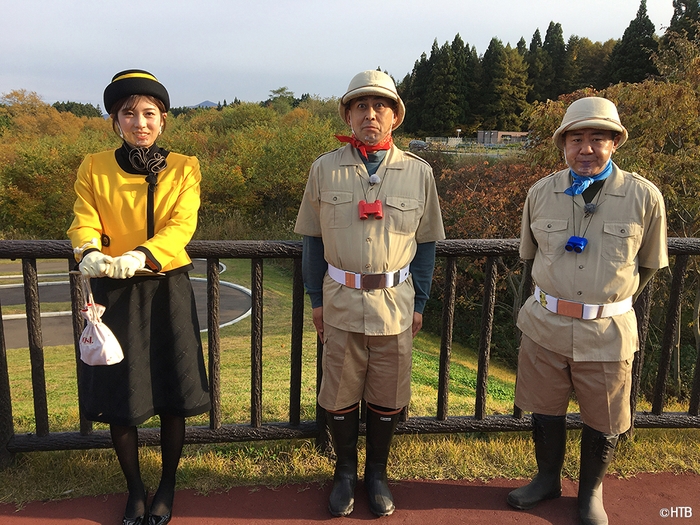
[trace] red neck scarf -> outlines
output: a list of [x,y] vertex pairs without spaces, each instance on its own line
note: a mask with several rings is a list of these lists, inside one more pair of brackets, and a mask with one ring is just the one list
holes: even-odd
[[368,153],[373,153],[382,150],[389,150],[393,144],[393,139],[390,133],[386,138],[376,145],[368,145],[356,138],[353,133],[353,136],[334,135],[341,142],[349,143],[359,151],[363,158],[368,159]]

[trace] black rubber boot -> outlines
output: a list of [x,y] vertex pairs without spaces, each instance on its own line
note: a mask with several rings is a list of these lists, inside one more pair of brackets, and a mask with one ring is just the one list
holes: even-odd
[[327,412],[327,420],[333,441],[336,458],[336,462],[332,489],[329,500],[329,512],[334,516],[348,516],[354,509],[354,493],[357,481],[357,444],[359,429],[359,405],[350,411],[340,414]]
[[561,472],[564,460],[566,441],[566,416],[553,416],[537,414],[533,414],[533,435],[538,472],[530,483],[510,492],[507,498],[508,504],[517,509],[526,510],[533,508],[540,502],[544,500],[556,498],[561,496]]
[[389,453],[393,435],[400,417],[400,412],[393,414],[380,413],[373,409],[368,404],[366,416],[366,460],[364,480],[369,499],[370,510],[377,516],[387,516],[393,513],[395,509],[393,497],[389,489],[386,470]]
[[612,434],[605,434],[584,425],[581,436],[581,456],[578,498],[578,506],[581,525],[608,525],[608,518],[603,505],[602,482],[613,456],[618,440],[618,435]]

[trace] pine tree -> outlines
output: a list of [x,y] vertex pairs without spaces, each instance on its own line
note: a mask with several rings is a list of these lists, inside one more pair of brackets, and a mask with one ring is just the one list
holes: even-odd
[[404,131],[411,133],[418,133],[424,131],[422,120],[425,96],[427,91],[431,72],[431,68],[425,53],[423,53],[418,61],[416,61],[408,82],[402,82],[402,89],[399,91],[406,107],[406,114],[404,124]]
[[672,0],[674,11],[667,32],[680,33],[685,32],[691,41],[696,37],[698,30],[697,25],[700,21],[700,0]]
[[527,97],[528,102],[541,101],[547,100],[551,89],[550,87],[554,76],[551,57],[543,48],[540,32],[538,28],[533,35],[530,44],[526,60],[528,69],[528,79],[530,87]]
[[572,83],[569,92],[588,87],[592,87],[595,89],[601,89],[607,85],[605,78],[605,68],[614,47],[618,42],[612,38],[604,43],[598,42],[593,42],[589,39],[576,37],[575,49],[566,51],[573,54],[574,68],[576,76],[572,79]]
[[528,50],[526,40],[522,37],[521,37],[517,44],[516,48],[519,54],[525,58],[527,54]]
[[464,128],[467,120],[467,116],[471,110],[469,103],[469,79],[467,71],[469,56],[469,46],[465,44],[458,33],[451,44],[451,50],[455,67],[455,85],[457,98],[456,102],[458,109],[456,120],[458,126]]
[[658,50],[658,43],[655,37],[655,27],[647,15],[646,0],[641,0],[640,6],[635,19],[631,21],[624,33],[622,39],[615,45],[606,68],[606,79],[611,85],[621,82],[638,83],[653,75],[657,75],[658,71],[651,59],[652,55]]
[[434,41],[429,61],[432,67],[424,104],[422,117],[423,127],[432,134],[447,135],[453,134],[458,120],[459,111],[456,81],[457,73],[451,47],[446,42],[442,47],[438,47],[437,41]]
[[96,107],[88,103],[81,103],[69,101],[65,102],[56,102],[52,105],[58,112],[69,112],[80,117],[84,116],[87,117],[103,117],[99,105]]
[[550,22],[549,26],[546,33],[542,48],[547,54],[551,60],[552,74],[551,78],[552,80],[548,90],[545,92],[547,99],[556,100],[558,96],[566,92],[566,81],[562,75],[566,68],[566,62],[567,58],[566,51],[566,46],[563,37],[563,30],[561,24]]
[[491,42],[483,57],[482,64],[484,77],[483,90],[485,99],[483,128],[514,131],[520,130],[523,124],[522,114],[527,105],[526,97],[528,92],[527,75],[527,65],[517,50],[512,48],[508,44],[505,48],[501,41],[494,37]]
[[464,134],[475,134],[478,126],[479,118],[481,66],[476,50],[463,42],[459,34],[457,34],[451,45],[451,49],[456,70],[455,77],[455,83],[457,99],[458,115],[456,119],[456,127],[462,129]]
[[581,39],[575,35],[571,35],[566,46],[566,53],[565,70],[562,74],[563,78],[563,84],[567,93],[575,91],[580,83],[581,73],[581,65],[578,59]]

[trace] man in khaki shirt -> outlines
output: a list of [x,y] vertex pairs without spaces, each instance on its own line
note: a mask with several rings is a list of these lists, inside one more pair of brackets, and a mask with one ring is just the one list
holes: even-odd
[[542,500],[561,496],[560,476],[565,452],[567,407],[571,392],[575,390],[583,422],[578,503],[581,524],[608,524],[602,501],[602,482],[620,433],[629,429],[631,421],[630,406],[631,368],[638,341],[633,302],[657,269],[668,266],[665,210],[662,196],[655,186],[637,174],[623,171],[612,162],[611,155],[627,140],[627,133],[611,100],[592,96],[572,102],[552,140],[563,152],[569,168],[543,178],[530,188],[523,210],[520,251],[523,260],[531,260],[535,294],[527,299],[518,316],[518,326],[523,332],[519,358],[515,405],[532,413],[538,473],[530,484],[510,492],[507,503],[518,509],[530,509]]
[[365,483],[372,512],[380,516],[392,514],[395,507],[387,482],[386,467],[391,442],[401,411],[410,401],[412,339],[421,328],[423,307],[429,295],[435,256],[435,242],[445,237],[432,169],[425,161],[394,146],[391,132],[403,122],[405,109],[392,79],[384,73],[370,70],[360,73],[353,78],[339,105],[340,114],[354,132],[351,137],[337,136],[348,145],[320,156],[312,165],[294,231],[304,236],[303,269],[305,286],[311,298],[314,324],[324,346],[322,366],[323,374],[318,402],[326,410],[337,457],[329,510],[334,516],[346,516],[353,510],[355,485],[357,480],[357,446],[360,400],[365,399],[368,408],[366,416],[367,456],[365,467]]

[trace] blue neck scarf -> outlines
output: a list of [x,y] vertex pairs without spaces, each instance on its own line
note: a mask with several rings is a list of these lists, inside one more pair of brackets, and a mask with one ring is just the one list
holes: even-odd
[[612,172],[613,167],[611,158],[603,170],[598,174],[594,176],[580,176],[570,169],[573,180],[572,186],[565,190],[565,194],[572,196],[581,194],[594,182],[606,179]]

